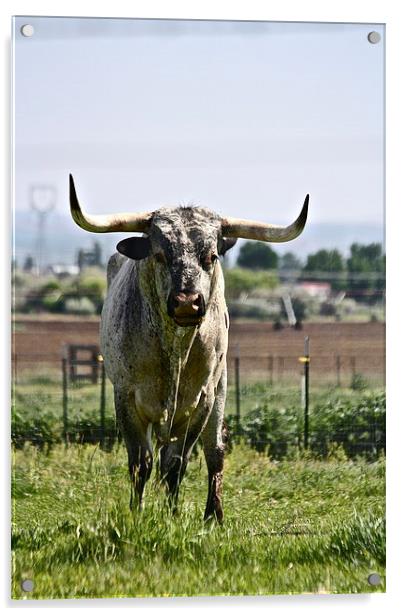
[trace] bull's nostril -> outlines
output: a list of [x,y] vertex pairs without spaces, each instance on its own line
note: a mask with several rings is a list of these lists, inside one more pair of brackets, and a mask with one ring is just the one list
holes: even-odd
[[186,319],[190,320],[196,318],[202,317],[205,312],[205,306],[202,294],[180,291],[172,296],[171,294],[170,305],[170,316],[173,316],[178,319]]
[[181,306],[189,306],[193,305],[196,301],[198,297],[199,296],[193,293],[187,293],[182,291],[180,292],[174,296],[174,300],[176,307]]

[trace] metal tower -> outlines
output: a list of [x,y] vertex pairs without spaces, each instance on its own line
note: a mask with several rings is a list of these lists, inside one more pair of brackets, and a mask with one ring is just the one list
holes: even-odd
[[36,212],[37,218],[37,230],[35,244],[36,268],[37,275],[39,275],[43,272],[44,266],[44,259],[46,252],[46,224],[49,213],[55,208],[57,195],[55,187],[48,185],[33,185],[30,189],[30,205],[32,210]]

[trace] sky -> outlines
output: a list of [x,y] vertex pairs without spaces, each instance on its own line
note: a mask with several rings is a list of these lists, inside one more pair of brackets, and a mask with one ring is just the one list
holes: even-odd
[[[297,23],[16,17],[14,24],[14,97],[15,211],[20,214],[30,208],[33,187],[40,185],[56,188],[55,213],[68,216],[68,172],[73,172],[80,201],[90,213],[151,210],[161,206],[191,203],[204,205],[224,215],[252,218],[276,224],[289,224],[297,215],[307,192],[310,196],[309,225],[383,225],[384,195],[384,55],[385,33],[383,25]],[[34,26],[34,36],[22,37],[20,26],[28,23]],[[381,41],[373,46],[366,37],[373,29],[381,34]],[[66,218],[66,233],[75,224]]]

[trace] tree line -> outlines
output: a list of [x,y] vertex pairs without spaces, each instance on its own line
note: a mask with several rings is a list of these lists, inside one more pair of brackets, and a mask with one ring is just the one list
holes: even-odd
[[304,262],[292,252],[287,252],[280,257],[270,245],[260,242],[245,242],[240,249],[236,264],[240,268],[262,272],[267,272],[285,279],[294,278],[305,281],[328,282],[334,291],[346,291],[358,300],[367,301],[381,294],[385,288],[385,256],[380,243],[361,244],[356,242],[351,245],[347,256],[343,256],[338,249],[321,249],[308,255]]
[[[348,256],[344,256],[336,249],[330,250],[322,249],[308,255],[304,261],[291,252],[287,252],[280,257],[269,244],[253,241],[242,244],[234,267],[225,268],[225,290],[226,296],[234,311],[233,302],[241,301],[253,294],[264,299],[264,311],[271,292],[282,284],[305,281],[328,282],[334,292],[343,292],[359,302],[371,305],[380,300],[385,287],[385,257],[380,243],[364,244],[355,243],[351,245]],[[31,313],[40,312],[69,313],[87,315],[100,314],[106,290],[106,281],[103,267],[83,267],[78,275],[64,275],[60,277],[50,273],[43,276],[35,276],[24,270],[13,269],[14,300],[13,305],[14,311]],[[300,298],[294,297],[293,302],[295,311]],[[254,307],[253,317],[262,308]]]

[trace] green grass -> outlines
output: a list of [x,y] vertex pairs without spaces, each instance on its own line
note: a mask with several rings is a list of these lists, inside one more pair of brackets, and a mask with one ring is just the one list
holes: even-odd
[[[214,523],[205,525],[202,520],[207,485],[205,464],[201,457],[192,460],[183,482],[178,515],[173,517],[167,509],[163,491],[154,478],[147,484],[144,512],[131,514],[128,507],[129,491],[125,449],[119,445],[109,454],[92,445],[54,446],[48,454],[32,446],[27,445],[13,452],[13,598],[37,598],[112,597],[298,593],[309,592],[336,593],[361,593],[385,590],[384,458],[375,462],[302,459],[277,463],[243,445],[237,445],[227,457],[224,487],[225,522],[222,527]],[[371,572],[381,573],[382,584],[372,588],[366,579]],[[23,593],[20,582],[25,579],[32,579],[35,585],[32,593]]]
[[[26,374],[23,380],[14,386],[12,415],[13,439],[14,443],[21,445],[28,439],[37,444],[62,442],[63,420],[62,384],[59,375],[49,373],[40,375]],[[99,438],[100,410],[100,384],[95,385],[85,382],[68,385],[68,420],[69,440],[81,442],[84,434],[89,442],[97,442]],[[241,385],[241,403],[240,407],[242,418],[254,410],[266,405],[273,409],[301,409],[301,399],[300,388],[296,386],[272,385],[262,381]],[[338,399],[355,404],[359,403],[362,397],[362,392],[346,388],[314,386],[310,388],[310,406],[313,412],[314,406],[335,403]],[[113,387],[107,379],[106,384],[106,407],[105,411],[106,427],[109,434],[114,433],[115,415],[113,400]],[[226,416],[236,415],[236,394],[234,386],[229,384],[225,412]],[[384,389],[369,389],[373,393]]]
[[[240,391],[240,404],[241,416],[265,404],[269,404],[275,407],[293,407],[297,406],[302,407],[300,386],[278,384],[270,385],[268,382],[260,381],[241,384]],[[360,401],[362,397],[362,392],[354,390],[348,387],[341,387],[320,385],[322,386],[310,386],[309,392],[310,396],[310,407],[334,401],[340,398],[348,402],[356,403]],[[229,384],[225,409],[225,415],[231,414],[236,412],[236,391],[234,385]],[[375,393],[380,391],[384,391],[384,385],[367,388],[367,391]]]

